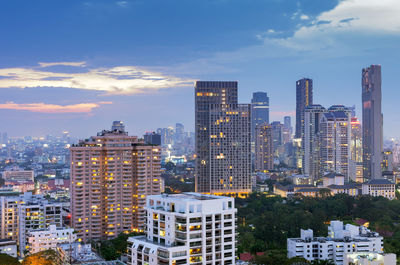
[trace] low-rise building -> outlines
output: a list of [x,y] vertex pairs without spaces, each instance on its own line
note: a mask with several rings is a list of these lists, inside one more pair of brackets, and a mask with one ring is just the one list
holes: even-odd
[[153,195],[148,197],[146,207],[147,213],[146,218],[147,228],[145,236],[133,237],[128,239],[129,246],[128,247],[129,265],[139,265],[143,264],[154,265],[158,264],[165,265],[194,264],[192,265],[209,264],[235,264],[235,258],[236,232],[235,215],[237,211],[234,206],[234,199],[229,197],[223,197],[193,193],[182,193],[184,194],[164,195]]
[[392,182],[386,179],[374,179],[362,184],[362,193],[363,195],[367,195],[374,196],[374,197],[381,196],[387,198],[391,200],[395,198],[395,184]]
[[377,253],[383,253],[383,237],[376,233],[362,226],[357,226],[349,224],[343,225],[343,222],[339,221],[332,221],[328,229],[328,237],[314,237],[312,229],[305,230],[301,230],[301,238],[288,238],[287,241],[288,258],[298,257],[302,257],[310,261],[317,260],[332,260],[337,265],[343,265],[345,255],[352,253],[368,253],[372,252]]
[[344,264],[345,265],[354,265],[352,264],[361,265],[396,265],[396,254],[388,253],[390,254],[366,253],[362,252],[360,253],[354,253],[345,255]]
[[50,225],[47,229],[36,230],[28,232],[27,239],[28,244],[27,249],[31,254],[50,249],[56,249],[58,244],[63,244],[67,243],[70,244],[76,241],[77,237],[72,228],[58,228],[54,225]]
[[0,253],[3,253],[16,258],[17,256],[17,245],[16,241],[11,240],[7,239],[0,239]]
[[34,171],[30,170],[22,170],[17,168],[17,169],[5,171],[2,172],[2,176],[5,181],[14,181],[29,182],[33,182],[34,180]]

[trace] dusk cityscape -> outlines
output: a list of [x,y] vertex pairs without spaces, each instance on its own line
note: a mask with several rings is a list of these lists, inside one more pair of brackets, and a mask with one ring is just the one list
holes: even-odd
[[400,265],[400,138],[398,73],[400,57],[400,1],[394,0],[250,0],[246,1],[234,0],[122,0],[24,1],[0,1],[0,91],[0,239],[0,264],[44,265],[230,265]]

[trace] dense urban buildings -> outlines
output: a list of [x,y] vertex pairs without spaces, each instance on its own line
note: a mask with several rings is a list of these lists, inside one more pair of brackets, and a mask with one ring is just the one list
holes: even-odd
[[250,104],[238,104],[237,93],[238,84],[234,81],[197,81],[195,85],[195,114],[196,154],[196,192],[216,194],[245,193],[251,192],[251,132],[250,128],[251,122],[250,118],[251,112]]
[[45,229],[54,224],[57,227],[62,227],[62,205],[59,203],[51,203],[41,195],[31,195],[33,194],[28,192],[21,195],[2,196],[0,197],[1,239],[10,239],[18,242],[18,246],[20,251],[20,256],[24,256],[27,243],[27,235],[32,231],[40,229]]
[[365,254],[370,253],[383,253],[383,237],[376,232],[373,232],[362,226],[357,226],[349,224],[344,225],[342,221],[331,221],[328,230],[328,237],[314,237],[312,229],[305,230],[301,230],[301,238],[288,238],[287,243],[288,257],[302,257],[309,261],[318,260],[332,260],[335,265],[343,265],[344,256],[350,253],[364,252]]
[[274,169],[274,158],[273,139],[272,135],[273,133],[271,125],[266,124],[261,124],[256,126],[255,131],[255,172],[260,172],[258,171],[265,172]]
[[304,118],[304,114],[305,110],[309,105],[313,105],[313,83],[312,79],[306,78],[305,78],[298,80],[296,83],[296,119],[295,138],[302,138],[304,132],[303,127],[305,122]]
[[251,122],[252,138],[254,142],[256,126],[262,124],[267,123],[268,125],[269,121],[269,98],[266,92],[254,92],[251,101]]
[[129,244],[128,249],[129,265],[138,265],[147,264],[151,265],[166,264],[164,265],[193,264],[197,265],[204,264],[235,264],[236,232],[235,225],[236,227],[235,219],[236,211],[233,198],[193,193],[184,193],[180,194],[151,196],[147,198],[146,210],[147,228],[145,236],[132,237],[127,240]]
[[71,203],[72,225],[77,233],[79,241],[99,240],[113,238],[122,233],[129,233],[135,231],[142,231],[145,226],[144,210],[146,195],[160,194],[160,146],[148,144],[134,136],[129,136],[123,126],[113,127],[113,131],[104,130],[98,134],[71,146]]
[[373,179],[382,177],[381,167],[383,146],[383,115],[381,109],[381,100],[382,96],[381,87],[381,65],[370,65],[372,66],[362,69],[362,118],[363,140],[363,154],[364,176],[367,179]]

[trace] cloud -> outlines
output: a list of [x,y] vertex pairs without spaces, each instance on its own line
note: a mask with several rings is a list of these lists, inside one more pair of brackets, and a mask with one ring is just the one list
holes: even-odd
[[[396,0],[341,0],[337,6],[330,10],[322,13],[310,22],[303,24],[299,24],[297,29],[293,35],[285,38],[277,37],[265,36],[264,41],[265,45],[269,46],[274,45],[300,51],[322,49],[328,48],[340,44],[335,40],[338,36],[347,34],[351,37],[355,34],[369,36],[388,34],[391,35],[400,35],[400,1]],[[299,17],[305,20],[310,18],[304,14]],[[297,11],[292,17],[293,18],[299,15]]]
[[128,6],[128,2],[126,1],[117,1],[116,4],[121,7],[127,7]]
[[[166,75],[135,66],[120,66],[108,68],[89,68],[85,67],[85,62],[76,62],[74,63],[41,63],[39,68],[32,67],[6,68],[0,69],[0,88],[10,88],[14,87],[18,88],[35,87],[60,87],[90,90],[102,91],[108,94],[120,94],[124,95],[133,94],[144,94],[156,92],[162,89],[177,87],[193,86],[194,80],[188,79],[184,79]],[[41,69],[47,67],[57,65],[66,65],[78,67],[85,70],[84,72],[75,73],[59,72]]]
[[84,67],[86,64],[85,60],[80,62],[39,62],[39,66],[43,68],[54,66],[67,66],[80,67]]
[[11,102],[7,102],[0,105],[0,109],[15,110],[23,110],[32,112],[47,113],[90,113],[93,109],[105,104],[112,104],[112,102],[85,103],[66,105],[47,104],[43,103],[26,103],[22,104]]
[[309,18],[309,16],[304,14],[303,13],[300,17],[301,20],[308,20]]

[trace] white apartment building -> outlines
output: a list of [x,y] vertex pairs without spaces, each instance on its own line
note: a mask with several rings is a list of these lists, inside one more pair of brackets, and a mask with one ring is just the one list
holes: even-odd
[[17,256],[17,244],[15,241],[7,239],[0,239],[0,253],[6,254],[8,255],[16,258]]
[[345,255],[344,264],[345,265],[350,265],[354,264],[359,265],[396,265],[396,254],[389,253],[389,254],[367,253],[351,253],[353,254],[349,254]]
[[207,195],[196,193],[182,193],[184,194],[165,195],[152,195],[147,198],[147,204],[145,208],[147,211],[147,228],[145,236],[133,237],[128,239],[130,246],[128,246],[129,265],[172,265],[187,264],[200,265],[211,264],[216,265],[231,264],[235,264],[235,250],[236,244],[235,235],[235,215],[237,211],[234,205],[234,199],[229,197],[222,197],[211,195]]
[[395,192],[395,184],[386,179],[374,179],[362,184],[362,194],[364,195],[368,195],[376,197],[378,196],[382,196],[391,200],[395,198],[396,197]]
[[376,233],[362,226],[356,226],[349,224],[343,225],[343,222],[339,221],[332,221],[328,229],[328,237],[313,237],[313,232],[311,229],[305,230],[301,230],[301,238],[288,238],[287,241],[288,258],[298,257],[302,257],[310,261],[317,260],[332,260],[337,265],[343,265],[345,256],[350,253],[383,253],[383,237]]
[[74,233],[74,229],[70,228],[59,228],[54,225],[50,225],[47,229],[36,230],[28,232],[27,237],[28,247],[27,249],[29,252],[31,254],[50,249],[56,249],[58,244],[67,244],[65,243],[71,244],[77,239],[77,235]]

